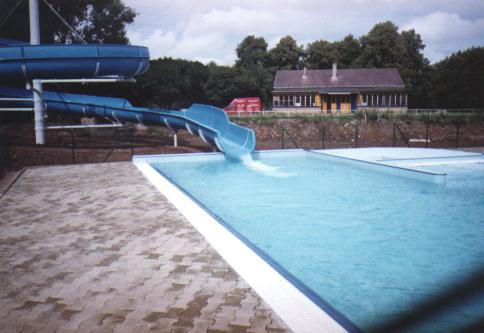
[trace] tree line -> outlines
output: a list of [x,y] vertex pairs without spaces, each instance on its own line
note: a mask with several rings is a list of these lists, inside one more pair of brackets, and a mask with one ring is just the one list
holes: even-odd
[[213,62],[207,65],[197,62],[179,59],[163,58],[152,60],[149,71],[138,79],[138,87],[142,88],[133,98],[139,103],[145,102],[164,107],[185,107],[194,102],[207,103],[222,107],[228,104],[234,97],[253,96],[261,97],[265,105],[270,107],[272,87],[276,71],[282,69],[330,69],[334,61],[341,68],[397,68],[408,90],[410,108],[484,108],[484,47],[475,47],[464,51],[460,51],[432,65],[423,54],[424,44],[419,34],[412,30],[399,32],[397,25],[388,21],[376,25],[366,34],[359,38],[349,35],[338,41],[317,40],[305,46],[299,44],[290,36],[285,36],[272,48],[268,49],[268,45],[263,37],[246,36],[236,48],[237,60],[233,66],[220,66]]
[[[211,104],[221,107],[226,106],[234,97],[255,96],[261,97],[266,107],[270,107],[272,86],[276,71],[282,69],[329,69],[335,61],[339,68],[398,68],[409,94],[409,108],[483,108],[484,102],[484,47],[477,47],[458,52],[432,65],[423,53],[425,46],[419,34],[413,30],[399,32],[394,22],[386,21],[375,25],[366,35],[356,38],[351,34],[338,41],[331,42],[323,39],[300,46],[292,36],[285,36],[271,49],[264,38],[251,35],[244,38],[236,48],[237,59],[233,66],[223,66],[212,62],[208,64],[182,59],[162,58],[151,60],[148,72],[138,77],[136,84],[111,85],[67,86],[63,88],[76,92],[101,94],[128,98],[136,104],[169,108],[184,108],[195,102]],[[49,1],[86,41],[93,43],[129,43],[125,27],[135,21],[136,12],[119,0],[82,0],[78,1],[53,0]],[[75,43],[75,37],[45,6],[41,6],[41,38],[43,43]],[[16,24],[4,24],[0,31],[0,37],[28,40],[28,3],[24,0],[8,19]],[[0,3],[0,13],[7,13],[16,4],[17,0],[5,0]],[[0,14],[0,25],[3,18]]]

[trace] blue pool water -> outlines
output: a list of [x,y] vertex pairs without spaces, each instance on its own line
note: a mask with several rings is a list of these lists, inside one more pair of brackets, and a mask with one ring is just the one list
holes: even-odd
[[[438,184],[373,171],[328,160],[316,153],[298,151],[263,154],[256,161],[234,162],[217,155],[202,157],[162,157],[149,163],[192,196],[259,250],[272,258],[285,271],[364,331],[409,312],[422,302],[439,294],[484,266],[484,164],[423,167],[422,170],[447,173],[446,185]],[[430,318],[422,325],[408,330],[420,332],[449,332],[476,319],[476,315],[482,315],[484,307],[484,295],[478,295],[445,312]]]

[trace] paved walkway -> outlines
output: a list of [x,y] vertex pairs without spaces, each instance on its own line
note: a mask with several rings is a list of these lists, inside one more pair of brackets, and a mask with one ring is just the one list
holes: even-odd
[[28,169],[0,201],[0,332],[213,332],[289,332],[288,328],[277,316],[225,262],[184,218],[139,172],[130,162],[48,167]]

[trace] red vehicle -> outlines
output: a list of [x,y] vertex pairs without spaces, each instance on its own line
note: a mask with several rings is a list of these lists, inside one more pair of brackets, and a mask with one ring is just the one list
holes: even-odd
[[262,112],[262,103],[260,97],[245,97],[243,98],[237,98],[233,99],[231,103],[225,108],[224,107],[224,111],[229,114],[233,114],[245,112]]

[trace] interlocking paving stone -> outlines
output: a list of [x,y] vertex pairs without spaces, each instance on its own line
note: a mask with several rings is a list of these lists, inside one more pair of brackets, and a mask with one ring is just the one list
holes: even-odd
[[204,333],[213,332],[291,332],[288,328],[245,282],[228,265],[204,239],[164,197],[143,177],[132,163],[110,163],[106,164],[43,167],[28,169],[0,201],[0,328],[0,332],[157,332]]

